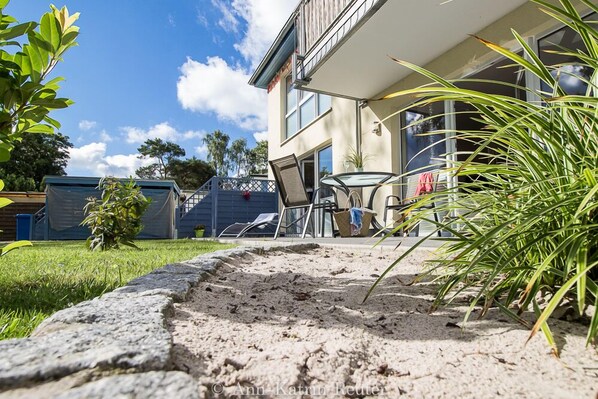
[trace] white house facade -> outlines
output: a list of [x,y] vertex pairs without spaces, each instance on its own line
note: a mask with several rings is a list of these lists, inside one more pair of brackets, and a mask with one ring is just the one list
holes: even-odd
[[[467,145],[449,137],[446,144],[421,152],[433,142],[445,139],[445,134],[421,137],[417,128],[407,126],[418,119],[436,116],[431,122],[439,129],[455,130],[475,128],[475,122],[467,116],[460,116],[463,105],[450,102],[421,108],[408,108],[413,99],[401,97],[388,100],[377,100],[387,94],[429,83],[425,78],[394,62],[391,57],[418,64],[448,79],[465,77],[498,80],[532,88],[539,88],[541,83],[537,78],[504,66],[511,62],[491,51],[471,35],[475,35],[515,51],[519,51],[519,44],[514,39],[512,30],[517,31],[546,63],[559,63],[565,61],[545,51],[558,46],[573,48],[581,45],[579,37],[540,10],[539,4],[523,0],[302,0],[289,19],[250,80],[250,84],[268,91],[268,128],[269,158],[274,159],[294,153],[301,162],[306,185],[316,188],[320,177],[327,173],[340,173],[353,170],[344,159],[353,148],[369,156],[364,170],[391,172],[401,174],[429,165],[438,167],[446,150],[468,150]],[[468,84],[467,88],[510,95],[532,101],[540,101],[524,90],[516,90],[480,82]],[[375,206],[380,213],[385,195],[396,193],[397,187],[384,187],[377,196]],[[595,20],[597,14],[592,14],[580,3],[577,8],[581,14]],[[578,82],[573,81],[571,90],[575,92]],[[446,184],[459,184],[449,179]]]

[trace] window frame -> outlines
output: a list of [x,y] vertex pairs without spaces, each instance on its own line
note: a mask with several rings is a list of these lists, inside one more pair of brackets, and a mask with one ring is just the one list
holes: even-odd
[[[285,141],[295,136],[317,119],[329,111],[332,107],[332,100],[329,101],[329,107],[321,111],[320,110],[320,106],[321,96],[326,96],[328,95],[297,89],[292,86],[292,75],[288,74],[284,79],[285,84],[283,105],[284,113],[283,130],[282,141]],[[313,99],[313,113],[314,117],[302,124],[301,117],[301,110],[304,105]],[[291,134],[289,131],[288,121],[293,115],[295,114],[295,129]],[[289,109],[289,96],[293,91],[295,94],[295,104],[293,108]]]

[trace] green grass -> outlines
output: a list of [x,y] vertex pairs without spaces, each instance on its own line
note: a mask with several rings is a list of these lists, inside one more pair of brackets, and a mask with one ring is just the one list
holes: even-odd
[[56,311],[95,297],[124,285],[131,280],[170,263],[187,260],[201,254],[233,246],[207,241],[183,240],[161,240],[159,241],[136,241],[141,250],[129,248],[103,252],[92,252],[85,248],[84,242],[38,242],[32,247],[27,247],[16,250],[0,258],[0,339],[16,338],[28,336],[39,323]]

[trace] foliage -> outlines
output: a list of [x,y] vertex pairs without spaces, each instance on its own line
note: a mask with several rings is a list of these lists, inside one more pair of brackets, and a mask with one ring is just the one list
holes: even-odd
[[193,230],[205,230],[205,225],[203,224],[198,224],[194,226]]
[[230,162],[231,167],[236,169],[236,176],[239,177],[247,170],[248,166],[248,157],[247,140],[244,138],[240,138],[233,141],[230,146],[228,150],[228,154]]
[[[8,244],[0,249],[0,257],[15,249],[27,246],[32,246],[31,242],[24,240],[18,241]],[[13,201],[6,198],[0,198],[0,208],[4,207],[12,203]],[[0,191],[2,191],[4,187],[4,182],[0,179]]]
[[[25,133],[53,133],[55,128],[59,128],[60,124],[49,116],[50,111],[70,106],[71,101],[64,98],[57,98],[58,83],[63,79],[58,77],[46,82],[47,78],[69,48],[76,45],[75,41],[79,28],[73,25],[78,18],[78,13],[69,16],[66,6],[59,10],[52,6],[50,12],[43,15],[39,24],[32,22],[17,24],[16,19],[3,13],[10,0],[0,0],[0,163],[8,160],[16,142],[20,141]],[[32,245],[27,240],[10,244],[0,250],[0,256],[17,247]],[[0,208],[9,205],[12,201],[0,197]],[[17,48],[13,53],[9,53],[8,48]],[[28,42],[22,37],[26,35]]]
[[146,274],[155,269],[165,265],[190,259],[200,254],[233,247],[209,241],[181,240],[150,240],[137,243],[141,250],[136,250],[125,248],[120,251],[97,252],[85,250],[80,241],[72,242],[38,242],[35,247],[23,248],[2,259],[0,270],[0,339],[24,337],[30,334],[39,323],[54,312],[82,301],[89,300],[124,285],[132,279]]
[[132,247],[137,248],[133,242],[134,238],[140,233],[143,227],[141,220],[151,201],[142,194],[140,189],[132,179],[126,184],[121,183],[118,179],[111,177],[100,179],[98,189],[102,190],[101,198],[89,198],[84,210],[86,216],[81,224],[90,227],[92,236],[87,239],[87,246],[92,250],[108,250],[113,248],[117,249],[121,244]]
[[174,179],[179,187],[186,189],[197,189],[216,174],[214,168],[209,164],[194,157],[187,159],[180,159],[180,157],[185,156],[185,150],[177,144],[172,142],[165,142],[159,138],[146,140],[138,149],[140,154],[138,158],[154,158],[157,162],[147,166],[141,167],[136,170],[136,174],[139,178],[150,179]]
[[211,134],[207,134],[202,141],[207,145],[208,153],[207,160],[216,171],[216,176],[227,176],[232,167],[236,176],[240,177],[251,174],[267,174],[267,168],[268,146],[267,141],[262,141],[257,143],[256,147],[249,149],[247,147],[247,140],[244,138],[235,139],[229,146],[230,138],[226,133],[216,130]]
[[352,147],[350,147],[350,151],[348,155],[346,156],[345,160],[356,168],[363,168],[367,160],[370,159],[370,156],[362,152],[358,152],[357,150]]
[[177,144],[172,142],[165,142],[159,138],[154,139],[147,139],[137,150],[141,154],[137,157],[141,159],[150,158],[154,158],[157,162],[147,166],[139,168],[135,172],[138,177],[148,179],[166,179],[172,177],[171,163],[179,157],[185,156],[185,150]]
[[[4,183],[8,191],[20,191],[24,192],[29,191],[38,191],[38,186],[33,178],[10,173],[12,174],[2,174]],[[0,174],[2,173],[0,170]]]
[[[494,95],[458,88],[455,81],[447,81],[429,71],[403,61],[396,61],[433,80],[435,84],[389,95],[385,98],[406,95],[420,97],[419,105],[450,100],[463,102],[476,108],[473,117],[485,123],[484,130],[456,132],[457,139],[478,142],[477,149],[449,166],[445,172],[468,178],[470,182],[459,185],[459,189],[435,193],[422,198],[424,202],[436,201],[439,212],[449,212],[455,219],[437,223],[437,229],[450,231],[454,236],[444,248],[445,252],[434,261],[430,272],[442,282],[435,301],[437,306],[469,287],[476,289],[466,320],[476,304],[483,303],[483,314],[494,304],[510,316],[524,323],[519,316],[526,310],[536,311],[537,317],[530,338],[541,329],[556,354],[558,349],[547,322],[558,306],[569,305],[581,316],[590,305],[598,306],[598,90],[598,34],[596,28],[582,19],[569,0],[560,0],[560,5],[534,0],[548,14],[572,28],[585,44],[585,51],[558,50],[561,55],[575,54],[579,61],[568,65],[545,65],[517,32],[513,34],[525,53],[521,56],[483,39],[478,40],[494,51],[510,59],[518,68],[536,76],[549,87],[548,91],[527,91],[538,96],[543,102],[527,102],[504,95]],[[560,81],[568,79],[582,79],[588,87],[586,95],[567,95]],[[598,312],[594,311],[588,328],[587,343],[595,340],[598,330]],[[413,216],[412,220],[435,223],[429,213],[422,212]],[[589,78],[570,73],[580,67],[592,71]],[[381,278],[412,251],[415,246],[393,263]],[[589,1],[583,0],[585,5],[598,13],[598,7]]]
[[181,159],[175,159],[170,162],[170,172],[172,177],[180,188],[188,190],[196,190],[211,178],[216,175],[215,169],[208,163],[193,156],[192,158],[180,160]]
[[69,158],[69,150],[72,146],[68,137],[58,133],[52,135],[44,134],[25,135],[19,144],[12,151],[10,160],[0,165],[0,176],[4,176],[6,189],[10,191],[43,191],[42,181],[44,176],[49,175],[53,175],[62,176],[66,175],[65,168]]
[[207,160],[213,166],[216,171],[217,176],[227,176],[229,168],[228,150],[227,149],[230,138],[227,134],[220,131],[221,130],[217,130],[212,133],[205,136],[203,140],[204,144],[206,144],[208,152]]
[[264,175],[268,173],[268,143],[265,139],[257,142],[256,146],[248,151],[249,174],[256,175]]
[[[47,77],[61,60],[68,49],[76,45],[75,41],[79,30],[73,23],[78,19],[78,12],[70,16],[66,7],[59,10],[51,6],[52,11],[43,15],[39,24],[32,22],[17,24],[14,18],[3,13],[4,7],[8,4],[8,0],[1,0],[0,8],[0,100],[0,161],[8,160],[10,151],[14,146],[14,142],[20,140],[24,133],[53,133],[55,128],[59,128],[60,124],[48,115],[50,111],[67,107],[72,103],[69,99],[57,97],[58,84],[63,78],[57,77],[45,83]],[[12,54],[7,51],[7,47],[21,47]],[[27,35],[28,42],[20,45],[23,35]]]

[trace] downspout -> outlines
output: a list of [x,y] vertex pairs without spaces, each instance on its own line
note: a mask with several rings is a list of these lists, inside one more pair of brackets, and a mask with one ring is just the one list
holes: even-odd
[[356,145],[355,149],[357,154],[361,154],[361,146],[362,142],[361,137],[361,123],[362,125],[361,116],[361,101],[357,100],[355,101],[356,123],[356,128],[355,132],[356,138]]

